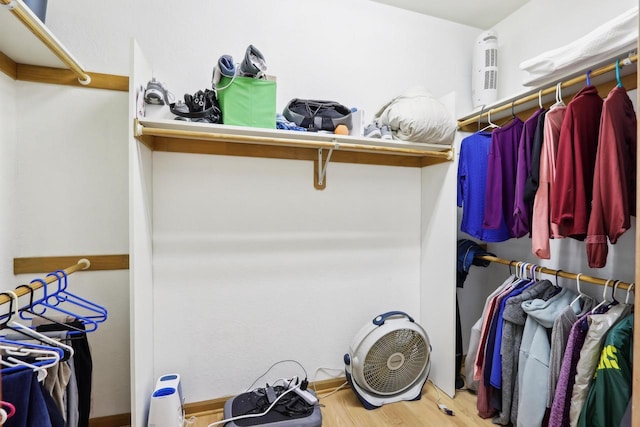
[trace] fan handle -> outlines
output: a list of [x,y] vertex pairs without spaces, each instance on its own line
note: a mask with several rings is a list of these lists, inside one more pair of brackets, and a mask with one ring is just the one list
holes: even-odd
[[383,314],[381,314],[374,318],[372,321],[374,325],[379,326],[383,325],[387,319],[388,318],[395,315],[402,315],[408,318],[410,322],[414,322],[414,320],[411,316],[404,312],[400,311],[390,311]]

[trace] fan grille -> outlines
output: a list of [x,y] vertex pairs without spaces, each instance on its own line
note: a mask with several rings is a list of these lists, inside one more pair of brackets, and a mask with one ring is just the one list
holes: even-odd
[[384,395],[397,393],[412,385],[426,367],[429,355],[427,344],[423,336],[416,331],[409,329],[397,329],[381,337],[371,348],[365,358],[363,366],[363,375],[367,385],[372,391]]

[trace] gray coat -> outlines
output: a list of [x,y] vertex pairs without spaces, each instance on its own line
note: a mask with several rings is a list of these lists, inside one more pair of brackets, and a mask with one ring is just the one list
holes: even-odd
[[518,352],[526,319],[526,315],[521,305],[521,302],[542,297],[555,291],[555,289],[551,282],[547,280],[542,280],[532,285],[521,294],[507,300],[503,314],[504,321],[503,326],[501,348],[502,370],[502,407],[500,413],[492,421],[497,424],[506,425],[510,422],[512,407],[517,408],[517,401],[514,402],[511,400],[517,398],[517,391],[516,384],[518,364]]

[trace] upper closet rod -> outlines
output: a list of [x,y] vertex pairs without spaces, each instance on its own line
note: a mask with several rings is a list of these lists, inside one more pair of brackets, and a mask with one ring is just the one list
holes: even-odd
[[[493,115],[503,111],[509,110],[513,107],[521,105],[538,99],[539,96],[544,96],[556,92],[556,83],[554,85],[541,91],[541,93],[534,93],[512,101],[510,100],[501,105],[492,108],[458,123],[458,127],[462,128],[469,125],[477,123],[483,117],[488,117],[489,114]],[[611,64],[594,70],[590,73],[590,77],[593,78],[616,70],[616,66],[615,61]],[[567,88],[585,82],[587,78],[586,73],[581,74],[581,75],[561,83],[561,88]],[[639,56],[635,54],[627,58],[626,57],[624,62],[637,62]],[[621,68],[624,66],[623,61],[620,61],[619,65]]]
[[[578,276],[577,274],[548,268],[540,266],[536,266],[537,271],[547,274],[575,280]],[[521,261],[514,261],[488,255],[477,255],[475,258],[511,266],[511,265],[515,266]],[[581,274],[580,275],[580,281],[588,282],[599,285],[604,285],[612,281]],[[632,285],[629,283],[619,281],[617,287],[618,288],[623,289],[627,289]]]
[[[69,275],[80,270],[87,270],[90,266],[90,262],[87,258],[83,258],[78,260],[77,264],[71,266],[63,270],[67,275]],[[13,292],[19,297],[27,294],[31,292],[24,287],[20,287]],[[59,280],[54,275],[46,277],[47,278],[43,279],[46,284],[49,284],[53,282]],[[30,287],[35,290],[40,288],[44,285],[38,281],[29,284],[29,288]],[[10,298],[6,295],[0,295],[0,304],[4,304],[10,301]]]
[[22,0],[0,0],[0,4],[5,6],[39,39],[60,59],[63,63],[67,65],[72,72],[77,75],[79,83],[83,85],[89,85],[91,82],[91,77],[73,57],[62,47],[60,43],[55,37],[39,19],[35,15]]

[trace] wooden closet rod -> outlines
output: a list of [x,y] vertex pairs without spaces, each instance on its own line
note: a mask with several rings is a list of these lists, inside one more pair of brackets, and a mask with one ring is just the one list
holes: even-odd
[[[548,268],[536,265],[536,269],[538,272],[574,280],[578,277],[578,274]],[[516,266],[522,263],[521,261],[514,261],[488,255],[478,255],[474,258],[511,266]],[[581,274],[580,277],[580,281],[600,285],[604,285],[608,283],[612,288],[615,283],[615,281],[599,278]],[[620,281],[617,286],[618,289],[628,289],[632,284]]]
[[84,85],[90,84],[91,78],[78,62],[63,48],[58,40],[50,33],[45,25],[37,17],[34,19],[35,15],[23,1],[11,0],[0,0],[0,5],[7,6],[14,15],[39,39],[48,47],[50,51],[58,57],[77,77],[79,82]]
[[[90,265],[90,261],[84,257],[83,259],[78,260],[77,264],[71,266],[62,270],[68,275],[69,275],[80,270],[84,270],[88,269]],[[13,291],[20,297],[31,292],[27,289],[22,287]],[[40,281],[29,284],[32,289],[36,290],[41,288],[44,286]],[[10,302],[11,298],[6,295],[0,295],[0,304],[4,304]],[[49,284],[58,280],[55,276],[50,276],[43,279],[46,284]]]
[[[500,112],[512,109],[512,101],[505,101],[504,104],[491,108],[465,120],[458,122],[458,128],[462,128],[468,125],[476,123],[483,117],[487,117],[489,113],[493,115]],[[615,62],[592,71],[590,75],[593,78],[614,71],[616,67]],[[567,88],[582,83],[586,81],[586,73],[581,74],[581,75],[561,83],[561,88]],[[513,101],[513,107],[515,107],[538,99],[540,93],[536,92]],[[556,89],[556,83],[554,85],[541,91],[540,96],[544,96],[550,94],[555,93]],[[636,54],[624,59],[627,60],[627,59],[633,63],[638,61],[638,55]],[[622,69],[624,66],[623,61],[620,61],[619,65]]]

